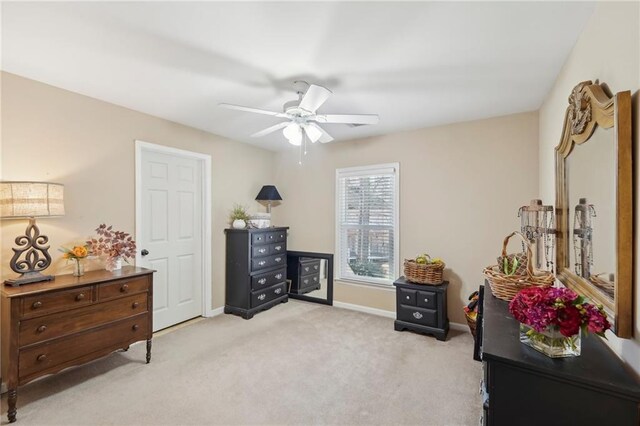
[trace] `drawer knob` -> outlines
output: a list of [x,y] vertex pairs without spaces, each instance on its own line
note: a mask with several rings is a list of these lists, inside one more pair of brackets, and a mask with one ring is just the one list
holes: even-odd
[[281,249],[281,246],[275,246],[275,250],[278,251],[282,250]]
[[317,264],[316,266],[315,264],[314,269],[318,270],[318,268],[319,268]]
[[274,290],[275,294],[280,294],[282,291],[282,289],[280,288],[278,288]]
[[260,294],[257,298],[262,301],[263,300],[267,297],[266,296],[265,294]]
[[36,359],[38,362],[42,362],[46,360],[47,357],[46,354],[42,354],[38,355]]
[[259,284],[264,285],[266,282],[267,281],[266,278],[262,278],[258,280],[258,282]]
[[279,262],[283,259],[279,257],[278,257],[274,259],[276,262]]
[[266,249],[262,248],[258,250],[260,254],[261,253],[265,253],[266,251]]
[[282,278],[282,274],[280,273],[276,274],[275,277],[276,279],[280,279]]
[[409,300],[410,298],[410,296],[406,296],[406,299]]
[[139,306],[139,302],[133,302],[132,304],[132,308],[135,309]]
[[138,324],[134,324],[132,327],[133,332],[134,331],[137,331],[139,329],[139,325]]
[[305,267],[305,272],[308,272],[309,271],[309,267]]
[[85,297],[84,293],[81,293],[77,295],[75,299],[76,301],[80,301],[84,299]]
[[120,289],[121,292],[123,293],[127,292],[129,288],[128,284],[123,284]]
[[428,300],[430,299],[426,298],[423,300],[427,303],[430,301]]
[[258,262],[259,266],[263,266],[267,263],[265,261],[262,261]]
[[35,309],[40,308],[42,306],[42,302],[41,301],[37,301],[32,304],[32,308]]
[[42,333],[46,331],[47,327],[46,325],[42,325],[38,327],[37,330],[38,333]]
[[307,284],[308,284],[308,279],[303,280],[304,283]]
[[419,319],[423,318],[423,315],[419,312],[414,312],[413,314],[414,318]]

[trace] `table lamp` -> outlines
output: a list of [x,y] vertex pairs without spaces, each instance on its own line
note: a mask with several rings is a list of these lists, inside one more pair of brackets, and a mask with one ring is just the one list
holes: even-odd
[[30,219],[24,235],[16,237],[15,242],[18,248],[12,248],[14,254],[10,261],[10,266],[13,271],[21,275],[17,278],[6,280],[5,284],[15,286],[54,279],[53,275],[43,275],[41,272],[51,265],[51,257],[48,251],[48,236],[41,235],[35,219],[41,217],[51,217],[64,215],[64,186],[57,183],[16,181],[8,182],[0,182],[0,219]]
[[271,213],[271,205],[272,201],[281,201],[282,199],[275,186],[273,185],[264,185],[255,199],[255,200],[260,201],[267,201],[267,213]]

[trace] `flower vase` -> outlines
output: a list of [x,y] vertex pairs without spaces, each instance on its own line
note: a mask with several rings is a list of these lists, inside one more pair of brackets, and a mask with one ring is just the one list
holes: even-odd
[[80,261],[82,260],[75,258],[73,264],[73,276],[79,277],[84,275],[84,264]]
[[122,258],[120,257],[110,257],[107,259],[106,266],[106,270],[111,272],[120,270],[122,267]]
[[533,328],[521,323],[520,326],[520,341],[547,356],[553,358],[580,356],[581,350],[581,330],[575,335],[567,337],[561,334],[559,330],[555,327],[549,327],[541,332],[538,332]]

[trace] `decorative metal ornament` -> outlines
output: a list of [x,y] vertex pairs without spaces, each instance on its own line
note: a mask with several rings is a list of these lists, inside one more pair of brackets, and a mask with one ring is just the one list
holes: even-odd
[[40,234],[40,230],[37,226],[34,218],[30,218],[24,235],[16,237],[15,242],[19,248],[12,248],[14,254],[10,262],[11,270],[22,275],[18,278],[6,280],[5,284],[13,286],[19,286],[23,284],[52,280],[55,278],[51,275],[44,275],[40,273],[51,265],[51,256],[49,255],[48,237]]

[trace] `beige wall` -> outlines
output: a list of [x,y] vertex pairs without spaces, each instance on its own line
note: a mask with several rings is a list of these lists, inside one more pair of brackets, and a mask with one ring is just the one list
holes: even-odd
[[[400,162],[400,259],[409,258],[425,251],[447,262],[446,278],[452,282],[449,291],[449,317],[452,322],[465,323],[462,307],[468,295],[483,282],[482,268],[496,261],[503,237],[519,227],[517,209],[538,195],[538,118],[535,112],[461,123],[346,142],[311,146],[302,166],[298,165],[298,150],[293,147],[277,156],[275,181],[284,199],[282,205],[274,209],[274,218],[280,223],[290,226],[289,248],[295,250],[335,253],[335,172],[337,168],[394,162]],[[335,282],[335,300],[391,311],[395,311],[395,296],[392,290]],[[514,243],[513,250],[519,250],[521,245]]]
[[[214,308],[224,306],[224,233],[229,211],[235,202],[243,203],[254,210],[264,209],[253,200],[261,186],[272,181],[273,153],[188,127],[10,74],[4,73],[2,77],[2,178],[6,180],[36,180],[60,182],[65,185],[66,217],[39,220],[41,230],[49,237],[54,261],[50,271],[54,273],[71,273],[71,268],[60,257],[57,247],[83,241],[99,223],[106,222],[130,233],[134,233],[134,139],[212,155],[212,295]],[[24,231],[26,221],[5,221],[0,223],[4,238],[1,243],[4,260],[10,258],[13,238]],[[13,274],[6,260],[1,264],[3,279]]]
[[[640,86],[640,26],[639,22],[640,8],[639,3],[626,3],[600,2],[585,28],[540,110],[539,124],[540,174],[540,195],[548,204],[554,201],[554,148],[560,140],[564,113],[571,89],[578,83],[585,80],[597,80],[607,85],[611,92],[630,90],[633,96],[635,168],[638,168],[640,158],[639,141],[640,110],[638,90]],[[635,322],[633,339],[619,339],[612,335],[608,336],[610,346],[640,374],[640,268],[636,268],[640,257],[640,248],[636,237]],[[640,204],[638,172],[635,176],[636,228],[640,212]]]

